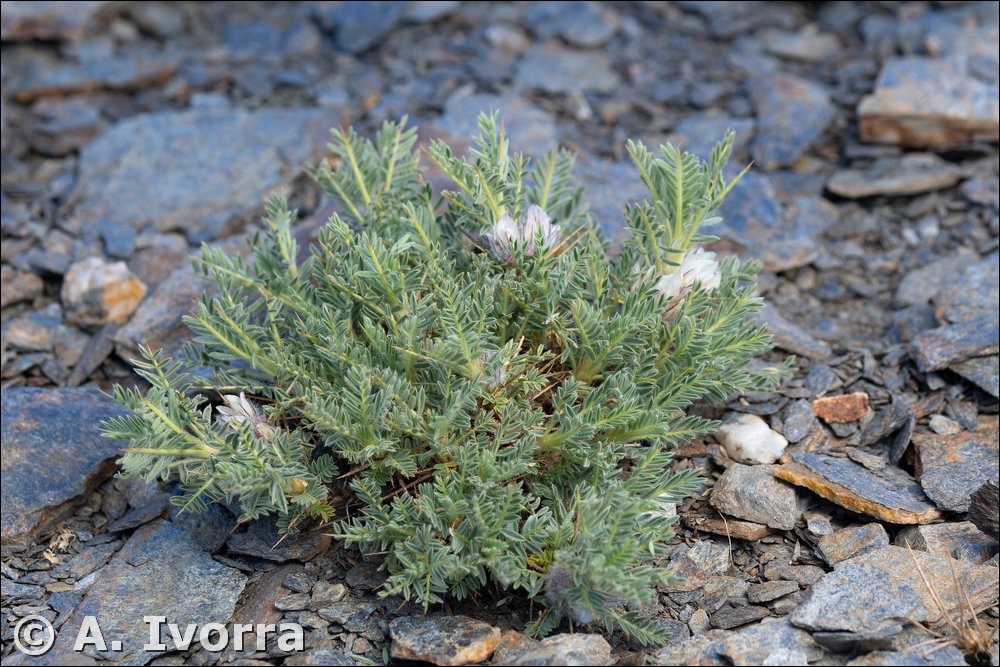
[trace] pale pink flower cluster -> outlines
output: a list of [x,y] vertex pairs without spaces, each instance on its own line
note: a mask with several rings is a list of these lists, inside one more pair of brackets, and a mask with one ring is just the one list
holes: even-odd
[[657,288],[670,299],[671,304],[668,313],[673,311],[680,303],[688,291],[698,282],[705,289],[712,290],[718,288],[721,283],[721,270],[715,252],[707,251],[700,248],[695,248],[684,255],[679,266],[675,268],[673,272],[663,276],[657,281]]
[[227,424],[231,430],[238,431],[241,424],[249,422],[255,436],[264,440],[270,439],[276,432],[275,428],[262,415],[259,408],[253,403],[242,392],[238,395],[223,395],[224,405],[217,408],[219,420]]
[[[511,264],[514,260],[513,250],[515,245],[528,255],[534,255],[537,247],[551,248],[558,243],[561,233],[561,226],[552,224],[550,218],[542,208],[536,205],[530,205],[522,218],[516,221],[506,212],[500,218],[484,235],[493,256],[502,263]],[[537,246],[540,239],[542,246]]]

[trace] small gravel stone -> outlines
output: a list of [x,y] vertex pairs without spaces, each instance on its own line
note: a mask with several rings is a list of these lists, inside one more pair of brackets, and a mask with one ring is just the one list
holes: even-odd
[[795,592],[799,591],[799,585],[793,581],[776,580],[757,584],[750,585],[747,592],[747,597],[750,602],[755,604],[759,604],[775,600]]
[[775,462],[782,454],[788,443],[785,437],[772,430],[763,419],[755,415],[743,414],[724,422],[719,428],[716,436],[731,458],[743,464],[770,464]]
[[128,320],[146,293],[146,287],[128,268],[124,262],[109,263],[97,257],[92,257],[72,265],[65,276],[61,294],[61,298],[68,322],[85,326],[98,326],[111,322],[121,324]]

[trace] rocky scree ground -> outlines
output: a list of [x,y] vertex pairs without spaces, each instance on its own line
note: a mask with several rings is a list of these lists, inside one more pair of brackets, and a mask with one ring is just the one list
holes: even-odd
[[[2,317],[3,457],[2,636],[4,662],[20,663],[11,642],[17,619],[39,612],[62,630],[50,660],[69,657],[67,639],[89,613],[131,650],[73,659],[148,664],[369,664],[389,660],[508,664],[957,664],[964,659],[956,646],[936,641],[914,621],[941,631],[968,599],[983,626],[984,662],[997,665],[997,540],[969,521],[970,495],[998,476],[998,12],[996,3],[536,3],[517,5],[438,1],[349,3],[4,3],[2,22]],[[365,129],[407,113],[420,124],[422,140],[467,138],[479,110],[500,108],[513,144],[535,152],[560,144],[576,149],[592,212],[613,240],[620,237],[620,204],[643,191],[622,150],[627,136],[655,144],[669,138],[701,154],[729,126],[737,131],[736,162],[756,164],[728,201],[717,249],[762,259],[763,316],[779,345],[769,362],[796,354],[795,373],[774,393],[742,396],[698,410],[727,422],[719,437],[682,446],[676,464],[705,470],[705,494],[677,506],[680,527],[668,562],[686,581],[655,593],[643,610],[661,619],[670,645],[651,651],[576,629],[539,642],[518,634],[530,616],[526,604],[500,595],[445,605],[428,618],[400,600],[378,598],[379,566],[314,531],[280,543],[268,521],[238,527],[226,506],[198,515],[179,514],[168,504],[172,488],[110,477],[119,444],[97,438],[97,420],[117,411],[100,390],[135,379],[127,363],[141,343],[177,352],[185,333],[180,319],[203,288],[188,259],[202,241],[240,252],[266,193],[285,187],[304,215],[298,226],[304,242],[329,213],[328,205],[302,177],[302,165],[323,155],[326,129],[347,122]],[[157,654],[138,653],[133,620],[154,611],[180,621],[299,622],[306,628],[306,652],[286,656],[274,642],[262,652],[212,652],[198,645]]]

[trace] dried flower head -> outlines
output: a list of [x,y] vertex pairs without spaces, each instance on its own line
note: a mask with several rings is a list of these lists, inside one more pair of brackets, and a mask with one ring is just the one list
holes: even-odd
[[514,260],[513,250],[516,246],[529,255],[534,255],[537,247],[553,247],[560,239],[561,231],[560,225],[553,225],[549,216],[542,208],[536,205],[530,205],[524,215],[517,222],[508,214],[504,213],[500,218],[484,235],[495,258],[503,264],[511,264]]
[[258,407],[254,404],[242,392],[238,395],[223,395],[224,405],[217,408],[220,421],[226,423],[230,429],[237,431],[243,423],[249,422],[255,436],[265,440],[270,439],[275,433],[275,429],[263,416]]
[[705,289],[712,290],[718,288],[721,282],[721,270],[715,252],[707,251],[700,248],[695,248],[684,255],[679,266],[671,273],[663,276],[657,281],[657,289],[671,300],[668,309],[668,314],[672,313],[679,305],[689,290],[698,282]]

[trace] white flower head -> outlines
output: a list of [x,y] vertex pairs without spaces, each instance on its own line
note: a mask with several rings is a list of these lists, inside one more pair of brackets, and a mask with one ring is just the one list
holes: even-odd
[[255,436],[265,440],[269,439],[276,433],[275,429],[263,416],[258,407],[254,404],[242,392],[238,395],[223,395],[224,405],[217,408],[220,421],[227,424],[231,430],[238,431],[242,424],[249,422]]
[[521,241],[519,226],[509,214],[504,213],[498,221],[486,232],[485,237],[488,242],[490,250],[496,259],[505,265],[514,262],[513,246]]
[[712,290],[718,288],[721,283],[721,272],[719,264],[716,259],[716,253],[699,248],[695,248],[684,255],[679,266],[671,273],[663,276],[657,281],[657,288],[673,302],[678,302],[697,282],[705,289]]
[[529,255],[534,255],[536,250],[542,247],[550,248],[556,245],[561,235],[560,225],[553,225],[549,216],[542,208],[536,205],[530,205],[524,215],[516,222],[507,212],[483,235],[488,243],[490,251],[497,260],[504,264],[511,264],[514,260],[513,248],[516,246]]

